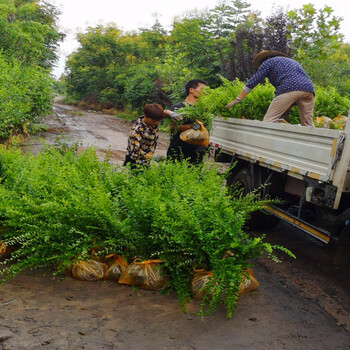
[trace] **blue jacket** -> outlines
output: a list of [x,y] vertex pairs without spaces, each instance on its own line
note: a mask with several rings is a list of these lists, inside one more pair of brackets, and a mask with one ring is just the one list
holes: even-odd
[[265,78],[268,78],[270,83],[275,87],[275,96],[285,93],[295,91],[305,91],[314,93],[314,88],[311,81],[299,63],[292,59],[278,56],[270,58],[261,64],[261,65],[254,75],[250,78],[244,87],[244,89],[247,93],[257,85],[264,82]]

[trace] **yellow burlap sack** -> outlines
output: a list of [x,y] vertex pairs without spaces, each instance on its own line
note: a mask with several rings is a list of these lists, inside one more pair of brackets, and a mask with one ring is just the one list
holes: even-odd
[[165,275],[163,270],[161,267],[162,261],[159,259],[143,261],[139,261],[139,259],[135,259],[126,269],[122,274],[119,279],[118,283],[125,284],[134,286],[138,286],[143,289],[155,291],[164,287],[168,279]]
[[256,279],[254,275],[252,270],[249,267],[246,271],[246,272],[248,275],[248,277],[246,276],[243,277],[243,281],[241,282],[238,294],[240,295],[245,294],[258,288],[259,287],[259,283]]
[[208,282],[210,277],[213,275],[211,271],[208,271],[204,269],[194,269],[194,273],[192,277],[190,285],[191,289],[191,295],[193,299],[198,300],[198,301],[202,299],[205,293],[204,287]]
[[344,130],[348,119],[346,116],[342,116],[340,115],[333,118],[332,123],[333,125],[342,130]]
[[204,126],[200,121],[196,120],[196,122],[200,125],[200,129],[199,130],[195,130],[191,128],[184,131],[180,134],[180,139],[185,142],[195,145],[206,146],[209,144],[209,134],[207,130]]
[[325,128],[329,128],[330,125],[332,121],[329,117],[323,116],[318,116],[320,117],[315,117],[315,126],[318,127]]
[[104,278],[108,280],[118,281],[121,275],[126,269],[128,265],[128,263],[118,254],[109,254],[104,258],[108,259],[108,264],[107,262],[108,267],[104,275]]
[[6,243],[0,242],[0,260],[4,260],[10,258],[12,251],[12,249],[5,244]]
[[90,259],[91,260],[82,261],[73,263],[72,268],[72,276],[77,279],[79,280],[88,281],[94,281],[101,280],[104,276],[106,269],[107,271],[107,266],[106,264],[99,261],[94,260]]

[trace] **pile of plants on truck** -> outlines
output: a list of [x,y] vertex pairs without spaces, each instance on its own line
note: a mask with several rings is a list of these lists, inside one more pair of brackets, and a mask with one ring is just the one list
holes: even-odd
[[206,285],[207,297],[202,300],[202,314],[213,311],[219,303],[224,303],[230,317],[237,301],[240,284],[247,274],[247,268],[251,266],[250,259],[265,254],[276,260],[275,249],[285,250],[265,242],[262,237],[251,237],[241,229],[251,212],[261,207],[263,202],[257,201],[254,195],[232,197],[225,185],[225,179],[213,165],[205,164],[201,167],[190,166],[186,163],[176,163],[160,162],[140,171],[133,171],[98,159],[92,148],[77,154],[74,147],[62,148],[47,147],[45,151],[37,155],[23,154],[19,151],[0,148],[0,232],[2,243],[13,250],[11,256],[1,263],[1,278],[2,284],[26,269],[49,267],[56,273],[65,271],[74,264],[97,257],[102,259],[109,254],[119,254],[127,263],[131,263],[137,258],[143,261],[151,259],[162,261],[162,269],[169,280],[167,290],[175,289],[182,307],[191,297],[190,282],[194,269],[201,268],[211,272],[212,276]]
[[[242,90],[244,83],[236,79],[231,82],[226,79],[222,78],[222,86],[214,89],[206,87],[195,106],[185,106],[184,108],[178,111],[187,117],[200,120],[204,123],[209,131],[211,128],[213,117],[235,118],[257,120],[262,120],[274,96],[274,87],[267,81],[263,84],[257,85],[240,103],[229,109],[226,108],[227,103],[233,100]],[[327,117],[330,121],[327,126],[331,128],[335,128],[342,129],[345,124],[350,106],[350,98],[342,96],[333,87],[324,88],[319,86],[315,86],[315,93],[314,118],[315,126],[325,127],[324,120],[319,117]],[[292,107],[289,116],[286,120],[292,124],[300,124],[300,119],[297,107]]]

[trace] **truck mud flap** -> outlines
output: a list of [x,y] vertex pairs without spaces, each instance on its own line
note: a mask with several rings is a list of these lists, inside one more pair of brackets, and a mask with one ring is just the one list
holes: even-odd
[[327,244],[331,242],[331,233],[311,225],[308,223],[293,216],[286,212],[281,209],[271,205],[266,205],[265,207],[267,211],[276,216],[296,227],[307,233],[317,239]]

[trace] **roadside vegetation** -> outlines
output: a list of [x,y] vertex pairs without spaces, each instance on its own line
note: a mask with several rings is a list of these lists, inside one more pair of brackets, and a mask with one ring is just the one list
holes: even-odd
[[[6,0],[0,4],[0,29],[3,34],[0,39],[0,141],[24,133],[31,132],[33,124],[50,112],[52,105],[52,93],[65,93],[67,102],[117,115],[127,119],[134,119],[146,103],[157,102],[166,107],[184,98],[183,86],[190,78],[200,78],[206,80],[211,89],[220,89],[231,81],[233,87],[229,92],[234,92],[236,86],[246,81],[254,72],[251,63],[253,55],[260,50],[266,48],[285,52],[301,63],[317,87],[315,117],[325,116],[332,119],[339,115],[347,115],[346,108],[350,103],[350,45],[344,41],[340,31],[342,19],[334,15],[330,5],[317,9],[314,5],[306,4],[300,8],[289,11],[277,6],[268,18],[264,18],[245,1],[227,0],[206,11],[193,11],[175,19],[170,30],[164,29],[157,19],[150,28],[139,28],[129,32],[121,31],[116,23],[91,27],[78,35],[80,47],[68,57],[65,73],[55,83],[49,74],[57,58],[57,46],[64,36],[57,28],[58,10],[47,1],[33,0]],[[230,113],[221,110],[233,96],[222,94],[220,104],[215,101],[216,111],[211,111],[212,117],[218,114],[230,117],[261,118],[273,94],[271,87],[266,84],[254,91],[255,102],[250,98]],[[298,123],[296,111],[292,111],[290,122]]]
[[[157,20],[151,28],[141,28],[132,32],[123,32],[114,24],[94,27],[79,35],[80,48],[69,56],[65,73],[55,85],[50,73],[57,56],[57,45],[65,36],[56,29],[57,9],[45,1],[29,0],[4,0],[0,6],[0,141],[5,141],[23,133],[30,133],[36,121],[51,112],[53,91],[67,93],[67,101],[133,119],[147,102],[157,102],[166,107],[184,97],[183,86],[191,78],[203,78],[209,85],[196,107],[183,113],[197,113],[209,128],[213,116],[260,119],[273,96],[273,87],[267,83],[260,85],[236,108],[228,111],[224,107],[237,93],[253,72],[250,61],[255,53],[264,48],[284,51],[303,64],[316,86],[315,116],[325,115],[333,119],[346,113],[349,107],[350,79],[350,48],[339,33],[341,19],[333,16],[333,10],[327,6],[319,10],[310,5],[286,13],[280,8],[265,20],[244,1],[227,1],[208,11],[191,13],[175,20],[170,31],[166,31]],[[224,177],[210,163],[196,168],[183,163],[157,163],[139,172],[112,165],[107,160],[99,162],[92,148],[78,154],[75,147],[47,147],[38,155],[22,154],[18,148],[0,146],[0,243],[13,251],[1,264],[0,275],[2,284],[27,269],[46,267],[57,273],[63,272],[75,262],[92,258],[92,248],[98,248],[95,253],[101,258],[110,253],[119,254],[130,263],[137,257],[142,260],[160,259],[170,282],[167,290],[175,289],[182,307],[192,297],[189,282],[195,269],[201,268],[211,272],[201,310],[202,315],[212,312],[219,303],[224,303],[230,318],[237,301],[239,288],[250,266],[250,260],[264,254],[277,261],[275,249],[293,255],[283,248],[264,242],[263,237],[253,238],[242,229],[252,213],[264,204],[255,193],[242,197],[238,189],[227,190]],[[293,112],[290,120],[297,123],[297,115]]]
[[49,114],[52,109],[52,96],[53,80],[51,76],[51,69],[57,58],[56,48],[65,35],[58,32],[56,25],[57,17],[59,13],[55,7],[46,2],[34,0],[5,0],[0,3],[0,124],[0,141],[30,132],[33,125],[40,118]]
[[[261,119],[273,95],[273,89],[268,84],[264,84],[251,93],[250,99],[230,113],[221,110],[235,95],[236,87],[246,81],[254,72],[251,62],[254,54],[263,49],[279,50],[285,52],[302,64],[316,87],[316,105],[314,116],[325,116],[332,118],[338,115],[347,115],[350,92],[350,44],[344,42],[340,31],[342,19],[334,16],[332,8],[328,5],[318,10],[314,5],[306,4],[300,8],[289,11],[276,7],[269,17],[264,18],[250,6],[249,2],[228,0],[207,11],[188,13],[180,18],[176,18],[170,30],[165,30],[157,19],[151,28],[140,28],[131,32],[124,32],[115,24],[91,27],[77,36],[81,47],[68,58],[65,74],[61,78],[66,85],[68,101],[87,105],[94,109],[107,110],[115,114],[137,111],[141,113],[144,103],[157,102],[166,107],[184,98],[183,86],[188,79],[199,78],[206,80],[211,89],[219,89],[215,95],[220,101],[213,101],[215,108],[211,113],[235,117],[238,113],[246,118]],[[227,81],[234,83],[228,91],[233,94],[218,94],[222,87],[228,85]],[[295,110],[291,116],[291,122],[297,122]]]

